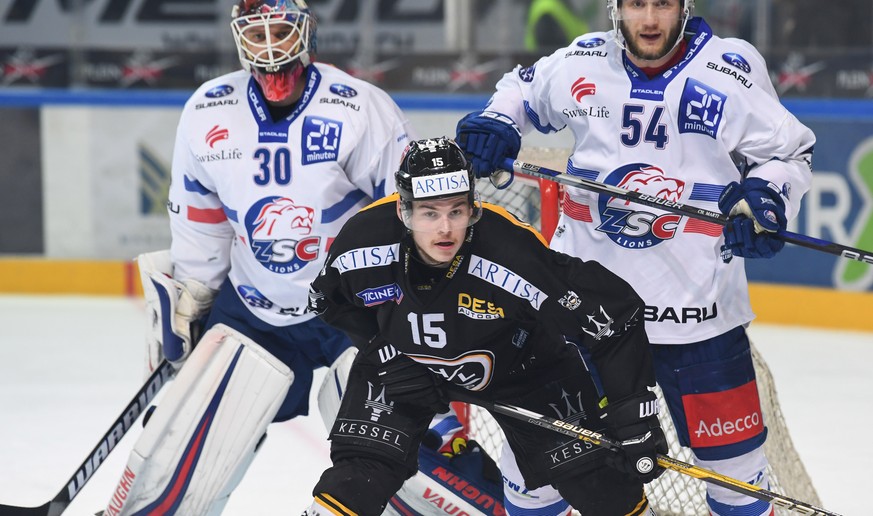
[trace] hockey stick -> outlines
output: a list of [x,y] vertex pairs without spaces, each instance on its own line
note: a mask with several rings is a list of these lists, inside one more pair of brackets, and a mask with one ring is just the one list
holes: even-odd
[[[628,201],[724,226],[729,222],[729,218],[721,213],[664,199],[651,195],[606,184],[505,157],[503,165],[506,170],[544,179],[621,199]],[[778,238],[788,243],[862,262],[873,264],[873,252],[860,249],[788,231],[780,230],[775,234]]]
[[161,389],[173,375],[173,368],[168,361],[163,360],[124,409],[65,485],[49,502],[37,507],[20,507],[0,504],[0,516],[57,516],[65,511],[73,499],[90,479],[121,439],[133,426]]
[[[658,453],[657,460],[659,466],[717,485],[738,493],[774,504],[776,506],[803,514],[814,516],[840,516],[839,514],[787,497],[759,487]],[[539,426],[581,440],[617,453],[621,450],[621,443],[591,430],[518,407],[501,403],[485,401],[471,396],[465,392],[454,389],[450,392],[452,399],[478,405],[488,410]]]

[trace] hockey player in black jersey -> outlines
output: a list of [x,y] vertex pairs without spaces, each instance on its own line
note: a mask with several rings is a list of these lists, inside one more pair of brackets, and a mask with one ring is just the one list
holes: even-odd
[[[417,450],[432,417],[445,409],[454,389],[463,389],[484,400],[508,403],[604,432],[626,443],[621,453],[609,452],[536,426],[494,414],[512,448],[529,489],[550,484],[582,515],[650,515],[642,486],[662,473],[653,456],[668,452],[653,403],[654,372],[642,318],[643,301],[627,283],[594,261],[585,262],[549,249],[541,235],[498,206],[481,203],[475,193],[473,172],[463,153],[452,140],[441,138],[413,142],[408,148],[395,175],[398,193],[372,204],[350,219],[333,242],[325,267],[312,285],[309,306],[327,322],[357,338],[360,350],[350,371],[347,389],[331,433],[331,466],[315,486],[309,515],[380,515],[388,500],[417,469]],[[600,375],[601,388],[596,389],[578,350],[562,336],[579,334]]]

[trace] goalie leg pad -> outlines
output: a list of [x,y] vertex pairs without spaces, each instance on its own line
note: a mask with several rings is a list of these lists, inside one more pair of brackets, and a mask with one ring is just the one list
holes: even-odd
[[259,344],[264,349],[287,365],[294,374],[294,381],[273,422],[281,422],[309,413],[310,393],[312,389],[313,371],[321,367],[328,367],[347,349],[353,345],[345,334],[316,318],[287,326],[277,327],[260,320],[240,298],[236,289],[228,279],[222,285],[205,326],[210,327],[216,324],[223,323],[236,329]]
[[251,461],[256,447],[279,408],[294,378],[289,368],[250,339],[220,323],[205,334],[167,392],[131,452],[127,467],[105,512],[106,516],[130,514],[137,512],[167,514],[218,514]]
[[317,398],[319,410],[328,433],[334,425],[341,401],[345,392],[351,367],[357,354],[357,347],[351,347],[341,354],[330,367],[319,389]]

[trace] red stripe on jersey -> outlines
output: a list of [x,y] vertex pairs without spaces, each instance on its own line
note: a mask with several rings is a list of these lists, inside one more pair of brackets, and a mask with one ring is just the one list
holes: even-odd
[[569,196],[565,195],[563,201],[563,212],[572,219],[587,222],[593,222],[589,205],[578,203],[572,200]]
[[226,221],[226,216],[224,212],[221,208],[213,209],[204,209],[188,206],[187,211],[188,219],[195,222],[210,223],[220,223]]
[[747,440],[759,435],[764,429],[756,382],[754,380],[735,388],[720,392],[682,395],[682,400],[686,415],[691,447],[703,447],[733,444]]
[[695,233],[702,234],[713,237],[720,237],[723,231],[723,226],[713,223],[696,219],[689,219],[685,226],[683,232],[688,233]]

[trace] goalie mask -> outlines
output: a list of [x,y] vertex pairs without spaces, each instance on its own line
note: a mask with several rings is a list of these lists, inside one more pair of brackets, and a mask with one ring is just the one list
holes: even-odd
[[[612,22],[617,42],[621,48],[628,50],[626,37],[623,31],[621,21],[633,19],[634,16],[639,16],[640,14],[624,12],[623,14],[621,7],[623,0],[607,0],[607,11]],[[684,36],[685,27],[689,19],[693,16],[694,4],[694,0],[679,0],[682,10],[680,16],[680,25],[678,34],[672,46],[668,49],[666,53],[675,48]],[[654,0],[637,0],[633,3],[646,3]]]
[[[464,229],[478,221],[482,213],[482,206],[475,188],[475,178],[472,169],[463,152],[453,140],[446,138],[438,138],[413,141],[407,148],[402,158],[399,170],[395,172],[396,187],[400,197],[399,216],[409,230],[422,232]],[[431,209],[433,205],[448,206],[443,200],[451,199],[462,201],[451,205],[451,209]]]
[[316,45],[316,20],[303,0],[242,0],[232,8],[232,20],[231,25],[241,65],[253,75],[267,100],[273,102],[280,102],[287,99],[293,92],[305,69],[314,61]]

